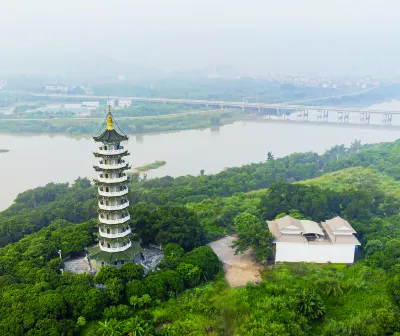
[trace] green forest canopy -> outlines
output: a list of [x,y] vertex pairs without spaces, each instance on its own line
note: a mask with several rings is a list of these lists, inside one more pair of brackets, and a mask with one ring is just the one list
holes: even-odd
[[[73,185],[52,183],[20,194],[12,206],[0,214],[0,329],[3,335],[124,335],[130,332],[144,335],[393,335],[400,332],[400,224],[399,201],[396,190],[400,175],[400,141],[391,143],[347,148],[334,148],[322,155],[312,153],[294,154],[287,157],[230,169],[215,175],[172,177],[143,180],[134,174],[130,194],[133,227],[140,238],[164,245],[165,258],[160,265],[160,270],[144,275],[141,266],[126,264],[119,270],[105,266],[96,276],[61,273],[62,263],[56,252],[61,248],[63,255],[78,252],[96,242],[96,191],[87,179],[78,179]],[[234,230],[235,217],[243,213],[251,214],[257,231],[262,221],[294,210],[303,216],[317,221],[337,214],[349,220],[358,233],[365,257],[352,266],[332,265],[283,264],[263,273],[261,284],[232,289],[222,280],[220,261],[206,243]],[[258,244],[255,239],[248,244]]]

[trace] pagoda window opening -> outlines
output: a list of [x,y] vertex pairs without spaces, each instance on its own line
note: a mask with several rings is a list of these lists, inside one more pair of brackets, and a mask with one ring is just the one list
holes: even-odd
[[107,243],[107,247],[110,248],[111,248],[111,247],[110,243]]
[[106,187],[106,192],[109,192],[109,187]]
[[107,233],[110,234],[110,230],[111,229],[107,228]]
[[105,178],[108,178],[109,176],[109,174],[107,172],[105,175]]
[[104,150],[107,150],[108,149],[107,146],[104,146]]
[[123,265],[125,263],[124,259],[123,259],[120,261],[121,265]]

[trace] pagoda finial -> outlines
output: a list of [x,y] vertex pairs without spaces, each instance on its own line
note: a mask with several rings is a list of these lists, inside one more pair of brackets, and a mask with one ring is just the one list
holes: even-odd
[[107,128],[108,130],[112,130],[113,128],[113,120],[111,114],[111,107],[112,106],[108,105],[108,109],[107,122]]

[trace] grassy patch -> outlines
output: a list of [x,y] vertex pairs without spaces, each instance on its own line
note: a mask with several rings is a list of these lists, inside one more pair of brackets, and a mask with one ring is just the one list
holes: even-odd
[[316,178],[299,182],[298,183],[309,185],[315,185],[321,188],[331,189],[339,191],[351,188],[362,189],[374,189],[388,196],[396,199],[400,199],[400,182],[381,172],[370,168],[357,167],[353,167],[326,174]]
[[143,172],[159,168],[160,167],[165,165],[166,163],[166,161],[156,161],[152,163],[144,166],[136,167],[135,170],[141,172]]
[[10,151],[6,149],[0,149],[0,153],[6,153]]

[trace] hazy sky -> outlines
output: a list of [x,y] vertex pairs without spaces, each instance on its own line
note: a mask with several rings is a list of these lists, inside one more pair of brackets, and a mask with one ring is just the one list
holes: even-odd
[[169,70],[201,68],[215,64],[226,64],[245,71],[264,72],[282,71],[292,73],[322,72],[331,73],[397,71],[400,58],[399,38],[400,34],[400,0],[189,0],[0,0],[0,67],[20,65],[34,67],[41,62],[42,66],[56,64],[73,59],[112,58],[127,62]]

